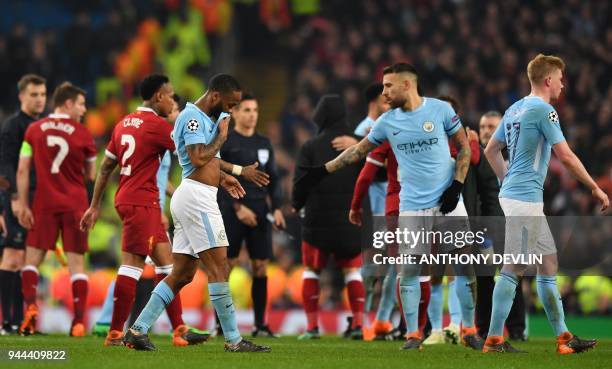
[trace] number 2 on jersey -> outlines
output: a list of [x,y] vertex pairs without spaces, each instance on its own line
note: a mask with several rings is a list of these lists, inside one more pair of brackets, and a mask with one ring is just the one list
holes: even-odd
[[129,176],[131,175],[131,164],[126,165],[127,160],[132,156],[135,150],[136,143],[134,137],[128,134],[123,134],[121,137],[121,145],[127,145],[127,148],[122,157],[122,166],[120,171],[120,175],[124,175]]
[[61,136],[49,135],[46,141],[48,147],[58,146],[59,149],[52,163],[51,168],[51,173],[56,174],[60,172],[60,167],[62,163],[65,159],[68,153],[69,149],[69,145],[67,141]]

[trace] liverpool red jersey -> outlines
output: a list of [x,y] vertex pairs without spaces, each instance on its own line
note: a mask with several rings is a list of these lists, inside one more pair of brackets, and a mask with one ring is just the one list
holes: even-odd
[[86,208],[88,203],[84,174],[85,161],[96,161],[96,152],[92,136],[86,128],[78,122],[71,120],[68,115],[60,114],[52,114],[47,117],[32,123],[26,131],[24,140],[32,147],[32,158],[36,171],[37,185],[33,201],[32,208],[37,211],[61,212],[78,210]]
[[171,136],[172,126],[164,119],[156,114],[151,108],[139,107],[137,111],[128,115],[118,122],[113,131],[111,139],[106,150],[106,156],[117,161],[120,167],[120,177],[119,186],[115,198],[115,205],[133,205],[155,207],[159,207],[159,193],[156,181],[156,177],[160,162],[166,150],[174,151],[175,147]]

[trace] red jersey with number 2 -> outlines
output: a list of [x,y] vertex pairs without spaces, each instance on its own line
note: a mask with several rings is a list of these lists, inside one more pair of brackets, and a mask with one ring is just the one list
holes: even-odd
[[52,114],[31,124],[26,131],[24,140],[32,146],[32,160],[36,170],[37,186],[34,196],[32,207],[33,211],[64,212],[83,209],[87,207],[87,191],[85,186],[84,171],[86,161],[96,161],[96,152],[92,136],[86,128],[78,122],[72,120],[65,114]]
[[156,177],[160,162],[166,150],[175,151],[175,146],[171,136],[172,126],[163,118],[157,115],[151,108],[139,107],[135,112],[128,115],[118,122],[114,129],[111,139],[106,149],[106,156],[117,161],[120,168],[120,175],[119,186],[115,198],[115,206],[124,205],[132,205],[154,207],[159,207],[159,192],[156,181]]

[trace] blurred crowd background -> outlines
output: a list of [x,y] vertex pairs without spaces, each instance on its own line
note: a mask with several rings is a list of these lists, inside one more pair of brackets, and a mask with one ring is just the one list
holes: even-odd
[[[87,90],[88,112],[84,121],[102,152],[116,121],[138,105],[137,82],[153,71],[167,73],[180,96],[192,101],[205,91],[207,78],[220,71],[236,74],[244,89],[258,96],[260,107],[259,131],[269,137],[274,145],[286,203],[284,211],[289,221],[288,233],[274,234],[275,265],[270,269],[273,307],[279,308],[300,306],[300,283],[299,220],[290,213],[289,202],[296,150],[317,131],[310,117],[319,98],[326,93],[337,93],[344,97],[348,111],[348,124],[355,127],[367,114],[363,91],[368,84],[382,79],[382,68],[394,62],[409,61],[418,68],[422,93],[429,96],[450,95],[459,100],[462,123],[477,131],[480,116],[488,110],[502,111],[530,91],[525,66],[536,53],[555,54],[566,60],[565,91],[556,106],[567,140],[602,188],[612,195],[612,83],[612,27],[610,1],[556,0],[486,2],[463,0],[366,0],[362,1],[316,0],[105,0],[48,2],[43,0],[23,0],[0,4],[0,121],[18,109],[16,82],[25,73],[39,73],[47,79],[49,93],[63,80],[69,80]],[[597,209],[588,192],[569,176],[553,157],[545,187],[546,212],[550,215],[594,215]],[[114,191],[107,191],[102,218],[90,236],[90,267],[97,273],[101,291],[112,276],[105,270],[117,266],[121,226],[112,204]],[[562,289],[570,313],[609,314],[611,310],[612,283],[609,276],[579,275],[565,278]],[[331,271],[323,273],[321,299],[325,308],[337,308],[346,303],[334,281],[340,277]],[[51,286],[67,276],[55,263],[48,263],[44,274]],[[231,275],[237,287],[250,283],[246,262]],[[233,288],[239,306],[248,307],[250,288]],[[61,299],[62,288],[50,289],[54,304]],[[206,302],[202,292],[191,301],[196,308]],[[181,177],[175,162],[171,180],[177,185]],[[531,311],[539,307],[529,303]]]

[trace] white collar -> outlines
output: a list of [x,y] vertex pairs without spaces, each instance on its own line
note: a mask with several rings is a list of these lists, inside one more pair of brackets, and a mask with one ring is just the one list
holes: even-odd
[[152,114],[158,115],[153,109],[146,107],[142,106],[138,106],[136,110],[138,111],[149,112],[154,113]]
[[68,114],[58,113],[53,113],[48,116],[48,117],[52,119],[70,119],[70,116]]

